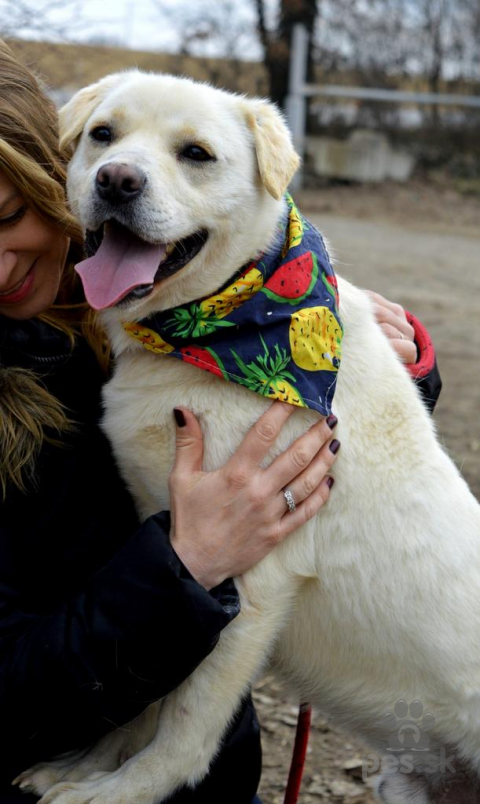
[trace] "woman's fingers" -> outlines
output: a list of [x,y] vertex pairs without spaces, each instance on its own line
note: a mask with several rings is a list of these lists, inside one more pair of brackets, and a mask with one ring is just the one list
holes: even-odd
[[262,415],[248,432],[233,456],[225,467],[228,472],[244,472],[251,475],[258,467],[267,455],[275,442],[282,428],[294,411],[294,406],[280,402],[274,402],[268,410]]
[[333,478],[325,477],[313,493],[297,506],[294,512],[287,511],[279,521],[276,534],[277,544],[297,530],[308,521],[314,517],[328,500],[333,484]]
[[385,308],[389,309],[396,314],[405,315],[404,309],[399,303],[390,301],[375,291],[367,290],[367,292],[371,299],[373,303]]
[[374,304],[374,312],[378,323],[382,325],[388,325],[398,333],[398,338],[402,337],[407,340],[413,342],[415,334],[413,327],[407,322],[403,308],[400,307],[398,312],[395,312],[388,308]]
[[[289,511],[287,501],[284,492],[288,489],[292,495],[295,505],[299,506],[302,502],[315,493],[327,476],[335,461],[340,447],[340,442],[336,439],[328,441],[317,454],[306,469],[290,482],[287,487],[279,492],[276,501],[279,516],[282,516],[285,512]],[[330,480],[333,486],[333,477]]]
[[403,335],[396,329],[387,324],[381,324],[380,326],[390,341],[391,345],[396,352],[405,364],[414,364],[418,361],[417,347],[414,341],[411,341],[403,337]]
[[172,473],[198,472],[202,470],[204,445],[200,424],[192,412],[185,408],[175,408],[173,413],[176,424],[176,448],[175,461]]
[[384,333],[391,342],[392,346],[404,363],[409,364],[415,364],[417,361],[417,348],[414,341],[415,337],[415,330],[407,320],[405,312],[401,305],[391,302],[379,294],[372,291],[367,291],[373,303],[373,309],[376,319]]
[[377,322],[382,325],[388,325],[393,331],[385,329],[385,332],[389,338],[396,337],[413,342],[415,334],[413,328],[407,320],[405,312],[402,306],[386,299],[379,294],[372,291],[368,291],[370,297],[373,303],[373,309]]
[[326,444],[332,440],[333,436],[332,431],[338,422],[334,415],[327,418],[322,419],[294,442],[288,449],[276,458],[264,472],[264,477],[272,494],[276,494],[298,477],[303,473]]
[[413,327],[409,324],[407,320],[402,320],[389,311],[383,310],[382,314],[376,316],[378,322],[389,338],[395,337],[406,340],[413,343],[415,335]]

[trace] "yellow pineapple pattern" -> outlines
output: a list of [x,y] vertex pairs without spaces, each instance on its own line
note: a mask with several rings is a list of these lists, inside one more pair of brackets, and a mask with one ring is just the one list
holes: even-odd
[[124,323],[123,326],[124,330],[132,337],[140,341],[146,349],[158,354],[167,354],[174,351],[174,346],[164,341],[162,337],[152,330],[137,323]]
[[292,314],[289,335],[292,358],[297,366],[307,371],[338,371],[341,357],[342,328],[334,314],[326,307],[305,308]]
[[269,398],[279,400],[289,404],[301,407],[306,407],[306,405],[298,391],[288,382],[283,380],[276,379],[270,383],[270,387]]
[[292,199],[291,196],[287,196],[289,207],[289,218],[286,241],[282,251],[282,258],[285,257],[289,250],[299,245],[302,241],[304,229],[302,220],[297,208]]
[[245,302],[261,290],[263,283],[263,274],[256,268],[252,268],[245,275],[240,277],[223,291],[216,294],[200,302],[199,307],[203,313],[218,319],[223,318],[239,307]]

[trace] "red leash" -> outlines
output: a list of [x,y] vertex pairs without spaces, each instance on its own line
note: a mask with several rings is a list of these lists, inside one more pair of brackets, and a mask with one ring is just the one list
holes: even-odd
[[293,751],[284,802],[284,804],[297,804],[299,796],[305,762],[311,722],[312,710],[309,704],[304,703],[300,705]]

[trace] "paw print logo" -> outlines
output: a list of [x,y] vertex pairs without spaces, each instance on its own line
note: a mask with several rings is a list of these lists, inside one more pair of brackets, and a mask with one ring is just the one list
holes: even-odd
[[399,700],[395,705],[393,713],[389,712],[383,717],[381,724],[388,734],[387,751],[394,753],[409,752],[429,752],[430,738],[428,733],[435,726],[435,718],[430,712],[424,713],[424,708],[421,702],[415,699],[409,706],[405,700]]

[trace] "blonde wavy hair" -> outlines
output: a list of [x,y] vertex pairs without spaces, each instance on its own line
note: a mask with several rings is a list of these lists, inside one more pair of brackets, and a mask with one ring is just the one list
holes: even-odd
[[[81,229],[67,207],[65,191],[66,165],[69,154],[59,149],[56,109],[41,87],[35,75],[18,62],[10,48],[0,40],[0,169],[18,189],[29,207],[42,219],[70,239],[70,246],[58,296],[54,305],[38,317],[69,335],[72,347],[78,335],[85,337],[93,348],[101,364],[107,369],[109,356],[104,336],[94,314],[85,302],[74,264],[81,259],[83,238]],[[4,498],[11,484],[24,492],[35,480],[35,462],[44,441],[60,443],[61,434],[73,426],[60,402],[47,391],[38,375],[27,369],[0,366],[0,490]]]

